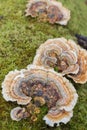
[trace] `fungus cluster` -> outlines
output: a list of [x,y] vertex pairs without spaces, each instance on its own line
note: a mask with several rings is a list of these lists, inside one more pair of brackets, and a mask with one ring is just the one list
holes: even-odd
[[53,39],[50,39],[45,42],[45,43],[40,46],[36,53],[36,56],[35,56],[33,64],[46,67],[47,69],[52,68],[56,69],[56,71],[57,69],[59,73],[60,72],[63,76],[66,75],[71,78],[77,83],[81,83],[82,84],[87,82],[87,51],[84,49],[83,49],[72,40],[67,40],[64,38],[57,38]]
[[[6,76],[4,81],[2,85],[2,93],[5,100],[15,102],[13,101],[17,101],[17,104],[25,105],[29,106],[30,102],[31,103],[35,105],[33,106],[40,107],[47,104],[48,112],[44,117],[43,120],[45,120],[46,124],[53,127],[56,122],[58,127],[59,125],[59,123],[62,122],[66,124],[71,118],[73,114],[73,109],[77,101],[78,96],[72,84],[65,78],[60,74],[57,73],[50,69],[48,70],[42,67],[33,65],[29,65],[27,68],[19,71],[16,70],[11,72]],[[30,115],[30,111],[27,106],[27,109],[26,110],[23,105],[23,108],[19,107],[12,109],[11,114],[11,118],[14,120],[18,121],[24,118],[26,118]]]
[[[11,111],[10,115],[13,120],[20,121],[21,119],[25,119],[30,116],[32,120],[36,121],[38,117],[32,116],[32,113],[36,113],[36,115],[40,113],[40,107],[41,107],[45,105],[47,106],[48,112],[43,118],[44,121],[45,119],[45,123],[52,127],[56,124],[54,123],[56,123],[58,127],[61,122],[65,124],[69,121],[73,115],[73,110],[78,98],[78,96],[74,87],[69,81],[69,80],[64,77],[66,75],[73,79],[76,83],[85,83],[87,80],[87,54],[86,50],[83,49],[72,40],[67,40],[64,38],[54,38],[56,39],[51,39],[47,40],[44,44],[41,45],[37,51],[32,65],[28,65],[26,69],[23,69],[19,71],[17,70],[12,71],[7,74],[2,84],[2,93],[5,100],[8,101],[17,102],[17,104],[22,105],[24,106],[22,107],[17,107],[11,110]],[[58,72],[54,72],[55,67]]]
[[29,0],[28,5],[27,3],[27,8],[25,12],[26,12],[26,16],[39,17],[39,19],[45,21],[43,20],[47,21],[52,24],[57,23],[61,24],[62,25],[66,25],[70,18],[70,11],[64,7],[63,6],[61,2],[58,2],[54,0]]
[[[47,106],[48,112],[44,115],[43,119],[45,123],[52,127],[56,124],[59,126],[61,122],[62,123],[66,124],[70,120],[73,115],[73,110],[76,104],[78,97],[78,96],[74,87],[70,81],[63,76],[67,76],[71,78],[77,83],[82,83],[82,84],[87,82],[87,51],[83,49],[72,40],[67,40],[64,38],[57,38],[53,39],[50,39],[41,45],[37,51],[32,65],[28,65],[28,67],[19,71],[17,70],[12,71],[7,74],[2,84],[2,93],[5,100],[8,101],[17,102],[17,104],[21,106],[12,109],[10,115],[12,119],[12,120],[19,121],[22,119],[25,119],[29,117],[34,121],[36,121],[37,117],[32,114],[35,113],[36,115],[40,113],[40,107],[45,106]],[[62,3],[58,2],[54,0],[30,0],[27,5],[26,14],[26,16],[38,17],[39,19],[47,21],[52,24],[57,23],[61,24],[62,25],[66,25],[70,18],[70,11],[64,7],[63,7]],[[84,42],[84,38],[80,36],[80,42],[82,45],[82,38]],[[57,72],[54,71],[56,70]]]

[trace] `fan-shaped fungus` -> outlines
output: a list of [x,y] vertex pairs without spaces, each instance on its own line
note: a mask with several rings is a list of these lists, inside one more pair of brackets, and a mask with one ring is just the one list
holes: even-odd
[[44,20],[45,18],[45,20],[50,22],[48,23],[55,24],[53,23],[58,23],[62,25],[66,25],[70,18],[70,11],[64,7],[63,6],[61,2],[58,2],[53,0],[49,1],[51,0],[30,0],[28,4],[27,3],[27,8],[25,12],[26,12],[26,16],[38,17],[37,16],[40,18],[40,17]]
[[56,68],[58,71],[59,72],[63,75],[67,75],[72,78],[75,82],[80,83],[85,83],[87,80],[87,51],[81,48],[80,46],[76,45],[76,43],[72,40],[67,40],[64,38],[56,38],[54,39],[50,39],[45,42],[45,43],[40,46],[36,53],[36,56],[35,56],[33,64],[46,67],[47,68]]
[[[54,126],[54,125],[56,122],[58,126],[60,122],[67,123],[70,119],[72,116],[72,111],[77,101],[78,96],[73,86],[66,78],[62,77],[62,75],[57,73],[50,69],[48,70],[42,67],[33,65],[30,65],[27,67],[28,68],[23,70],[10,72],[6,77],[3,83],[2,88],[2,92],[5,99],[9,101],[17,101],[18,104],[22,104],[25,105],[33,101],[31,100],[32,98],[34,102],[37,107],[39,106],[47,105],[48,109],[48,113],[44,118],[45,121],[46,119],[46,124],[51,125],[49,126]],[[21,108],[16,108],[11,111],[11,115],[12,119],[17,120],[19,120],[26,116],[24,116],[25,109]],[[21,109],[21,111],[18,110]],[[53,116],[53,120],[52,118]]]
[[28,112],[26,112],[25,108],[17,107],[13,109],[12,108],[10,115],[12,119],[12,120],[19,121],[24,118],[27,118],[29,116]]

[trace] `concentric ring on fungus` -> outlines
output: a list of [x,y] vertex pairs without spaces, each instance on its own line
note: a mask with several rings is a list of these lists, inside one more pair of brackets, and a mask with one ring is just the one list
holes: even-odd
[[[75,105],[77,101],[78,96],[73,86],[66,78],[62,77],[62,75],[57,73],[52,70],[48,70],[42,67],[37,66],[33,65],[29,65],[27,69],[22,70],[18,71],[17,70],[15,71],[10,72],[5,78],[5,79],[2,85],[2,93],[5,100],[10,101],[17,101],[18,104],[25,105],[30,104],[28,103],[33,102],[36,106],[38,101],[39,107],[43,105],[47,105],[48,109],[48,113],[44,116],[43,120],[45,120],[47,125],[52,126],[54,126],[55,123],[57,123],[57,127],[61,121],[62,122],[66,124],[71,118],[73,116],[72,112]],[[14,116],[14,108],[13,111],[13,119],[18,121],[19,120],[23,118],[24,111],[23,110],[25,110],[21,108],[17,108],[22,110],[20,112],[22,115],[17,117],[21,117],[17,119],[15,117],[17,110],[15,107],[16,112]]]
[[63,76],[66,75],[73,79],[76,83],[82,83],[82,84],[86,82],[87,82],[87,51],[83,49],[79,46],[72,40],[67,40],[64,38],[57,38],[53,39],[50,39],[45,42],[45,43],[40,46],[36,53],[36,55],[33,62],[34,65],[43,66],[48,69],[51,68],[49,69],[55,68],[53,69],[59,70],[57,71],[63,75]]
[[17,107],[15,109],[14,107],[11,111],[10,115],[12,119],[12,120],[19,121],[24,118],[27,118],[29,116],[28,111],[27,113],[25,108]]
[[70,11],[64,7],[63,6],[61,2],[59,2],[52,0],[29,0],[28,5],[27,3],[27,8],[25,12],[26,12],[26,16],[28,16],[37,17],[37,16],[41,19],[47,21],[49,21],[49,23],[54,24],[54,23],[58,23],[62,25],[66,25],[70,18]]

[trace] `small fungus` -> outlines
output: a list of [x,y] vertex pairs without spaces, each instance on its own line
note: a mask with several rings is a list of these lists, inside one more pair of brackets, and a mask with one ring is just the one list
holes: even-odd
[[27,118],[29,115],[27,111],[26,112],[25,108],[17,107],[13,109],[12,108],[10,115],[12,119],[12,120],[19,121],[24,118]]

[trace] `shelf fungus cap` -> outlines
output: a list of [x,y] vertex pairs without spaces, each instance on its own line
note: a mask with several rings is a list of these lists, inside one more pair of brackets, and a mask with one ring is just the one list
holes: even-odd
[[[48,119],[49,115],[51,116],[49,119],[51,123],[51,118],[53,115],[54,121],[52,124],[49,123],[50,126],[53,126],[54,123],[57,123],[57,126],[59,122],[64,122],[64,123],[68,122],[70,119],[72,114],[71,113],[71,112],[76,104],[78,97],[78,96],[74,87],[69,81],[60,74],[56,72],[51,69],[47,69],[43,67],[34,65],[28,65],[27,69],[23,70],[10,72],[6,77],[3,83],[2,90],[3,95],[6,100],[9,101],[17,101],[18,104],[26,105],[26,104],[30,103],[31,99],[32,98],[36,106],[37,105],[42,106],[45,104],[46,104],[49,110],[48,114],[44,117],[45,120]],[[20,111],[18,110],[22,108],[16,108],[11,111],[11,117],[15,120],[19,120],[25,116],[22,117],[23,112],[25,112],[24,110]],[[56,111],[52,108],[55,108],[56,106]],[[61,120],[60,118],[61,116]],[[55,116],[56,115],[58,116]],[[66,120],[67,118],[67,121]],[[47,124],[47,121],[46,122]]]
[[72,41],[73,45],[69,45],[69,42],[71,41],[69,41],[64,38],[56,38],[54,39],[50,39],[45,42],[45,43],[40,46],[36,53],[36,55],[34,59],[33,64],[40,65],[38,66],[43,66],[47,68],[53,68],[57,67],[60,73],[61,72],[63,75],[68,74],[74,74],[78,73],[79,69],[79,67],[77,63],[78,59],[78,51],[74,42],[73,43]]
[[59,110],[55,108],[51,108],[53,109],[49,110],[49,113],[48,111],[47,115],[44,116],[43,120],[45,120],[45,123],[48,125],[52,127],[54,127],[55,123],[58,127],[60,124],[60,123],[64,123],[65,124],[70,121],[71,117],[73,116],[73,112],[72,111],[68,112],[63,110]]
[[27,118],[28,117],[28,113],[26,112],[25,108],[17,107],[13,109],[12,108],[10,115],[12,120],[19,121],[24,118]]
[[45,21],[50,21],[48,22],[52,24],[57,23],[62,25],[66,25],[68,22],[70,18],[70,10],[69,10],[64,7],[63,6],[61,2],[59,2],[52,0],[30,0],[27,5],[27,9],[25,10],[26,14],[26,16],[30,16],[35,17],[39,16],[40,17],[44,20],[45,18]]
[[36,53],[36,55],[34,59],[33,64],[41,66],[43,66],[48,69],[54,69],[52,68],[59,70],[57,71],[63,75],[63,76],[66,75],[70,77],[77,83],[85,83],[87,80],[87,51],[83,49],[79,46],[72,40],[66,40],[66,39],[62,37],[63,38],[48,39],[45,43],[40,46]]
[[27,104],[31,101],[32,98],[25,95],[22,91],[19,85],[20,83],[20,79],[23,79],[24,77],[23,71],[25,70],[17,71],[19,70],[14,70],[16,71],[12,71],[10,72],[6,75],[4,80],[2,84],[2,92],[3,96],[6,101],[17,101],[18,104],[26,105]]
[[87,51],[86,50],[81,48],[82,47],[78,47],[79,49],[78,61],[79,69],[78,73],[73,75],[69,75],[69,77],[73,79],[76,83],[80,83],[83,84],[87,82]]

